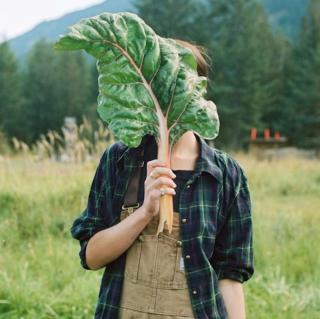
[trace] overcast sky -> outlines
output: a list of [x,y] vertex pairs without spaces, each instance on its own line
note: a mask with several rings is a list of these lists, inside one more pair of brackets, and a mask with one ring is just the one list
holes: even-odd
[[25,32],[29,30],[42,21],[54,19],[72,11],[85,8],[95,4],[103,2],[102,0],[55,0],[51,1],[39,0],[0,0],[0,41],[4,39],[4,38],[9,39]]

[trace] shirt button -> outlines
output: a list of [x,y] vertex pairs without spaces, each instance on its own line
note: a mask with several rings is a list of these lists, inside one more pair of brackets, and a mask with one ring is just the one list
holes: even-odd
[[187,185],[186,187],[187,189],[190,188],[190,185]]
[[177,244],[178,246],[182,246],[182,242],[180,241],[178,241]]
[[184,223],[186,223],[187,219],[185,218],[183,218],[182,221]]
[[190,255],[188,255],[184,256],[188,259],[190,259]]
[[197,291],[195,290],[193,290],[193,294],[196,295],[197,293]]

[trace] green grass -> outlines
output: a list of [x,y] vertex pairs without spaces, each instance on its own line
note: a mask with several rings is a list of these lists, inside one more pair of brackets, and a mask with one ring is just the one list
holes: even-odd
[[[90,185],[98,160],[88,164],[63,164],[48,162],[35,163],[21,158],[3,159],[0,164],[0,318],[12,319],[17,318],[31,319],[54,318],[92,318],[97,298],[102,271],[86,271],[81,268],[78,255],[79,245],[71,236],[69,232],[71,223],[85,207]],[[315,161],[301,160],[282,160],[278,162],[258,162],[242,154],[234,155],[244,168],[248,178],[252,196],[254,232],[255,275],[244,284],[246,299],[247,317],[254,319],[276,318],[301,319],[320,318],[320,259],[319,254],[320,232],[320,163]]]

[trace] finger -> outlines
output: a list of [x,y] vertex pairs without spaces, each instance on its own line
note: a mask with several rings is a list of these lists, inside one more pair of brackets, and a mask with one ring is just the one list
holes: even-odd
[[152,171],[152,174],[153,178],[156,178],[162,175],[164,175],[168,176],[172,178],[176,178],[176,176],[170,168],[160,166],[156,166]]
[[175,182],[171,179],[164,176],[162,176],[155,179],[155,180],[151,185],[151,187],[157,187],[155,188],[170,186],[168,187],[176,188],[176,186]]
[[148,161],[147,164],[147,175],[149,175],[154,168],[154,167],[159,166],[163,166],[163,168],[166,164],[158,159],[153,159],[155,160]]
[[163,170],[158,166],[156,166],[146,178],[147,183],[154,182],[154,180],[155,180],[163,176],[168,178],[172,180],[172,179],[176,178],[176,176],[172,171],[167,169]]
[[144,187],[146,192],[149,192],[153,190],[154,189],[158,189],[162,187],[163,188],[167,187],[176,188],[177,185],[175,183],[172,179],[167,177],[162,176],[155,179],[148,177],[146,178]]

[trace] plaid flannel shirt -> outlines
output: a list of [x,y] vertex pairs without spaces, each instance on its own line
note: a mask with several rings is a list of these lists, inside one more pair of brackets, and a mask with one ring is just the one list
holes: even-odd
[[[209,146],[202,137],[194,133],[200,145],[200,155],[197,159],[195,170],[180,193],[180,204],[179,209],[180,217],[187,220],[181,226],[182,256],[190,255],[190,258],[184,258],[185,268],[195,319],[224,319],[228,317],[222,295],[218,287],[218,280],[228,278],[242,283],[248,280],[254,273],[253,253],[251,201],[247,178],[239,163],[224,151]],[[87,206],[81,214],[75,219],[71,228],[71,235],[80,242],[80,250],[79,254],[82,267],[86,269],[90,269],[86,263],[85,253],[88,240],[96,233],[120,222],[120,213],[128,183],[134,168],[138,166],[142,159],[139,155],[142,147],[148,148],[148,141],[154,137],[147,134],[137,148],[129,148],[121,142],[115,142],[105,150],[101,158],[91,185]],[[106,265],[101,282],[95,314],[95,319],[116,319],[118,315],[125,265],[126,251],[115,260]]]

